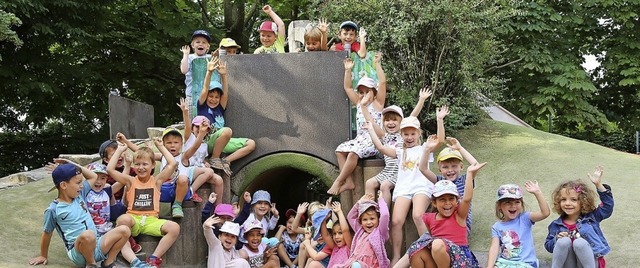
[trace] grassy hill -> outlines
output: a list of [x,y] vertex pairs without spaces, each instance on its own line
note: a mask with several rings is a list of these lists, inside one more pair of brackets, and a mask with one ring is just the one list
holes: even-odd
[[[634,229],[638,221],[630,210],[640,208],[640,198],[634,197],[640,182],[637,177],[640,173],[640,156],[617,151],[589,143],[531,129],[485,120],[473,128],[459,132],[458,137],[461,142],[480,162],[489,162],[477,178],[474,199],[474,217],[473,234],[470,239],[472,250],[477,251],[488,251],[491,237],[490,227],[496,220],[494,213],[495,193],[498,186],[505,183],[517,183],[521,185],[527,180],[538,180],[548,201],[552,191],[559,182],[566,179],[586,178],[586,174],[593,171],[596,165],[603,165],[605,169],[603,181],[612,186],[616,203],[613,216],[602,223],[603,230],[613,251],[606,257],[610,267],[632,267],[640,262],[640,256],[629,254],[629,249],[640,247],[640,233]],[[0,203],[3,207],[0,212],[0,267],[25,267],[29,258],[39,254],[39,241],[42,228],[42,213],[48,204],[55,196],[55,192],[47,193],[51,185],[51,180],[43,180],[21,187],[0,191]],[[547,232],[548,223],[559,216],[552,212],[549,218],[536,224],[533,229],[537,253],[540,259],[550,260],[551,255],[544,250],[543,245]],[[73,265],[66,256],[60,238],[54,234],[51,244],[48,267],[68,267]],[[524,199],[530,210],[538,210],[537,205],[532,195],[528,194]]]

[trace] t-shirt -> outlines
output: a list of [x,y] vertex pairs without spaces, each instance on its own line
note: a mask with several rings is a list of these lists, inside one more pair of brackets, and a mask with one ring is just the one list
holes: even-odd
[[55,228],[65,245],[67,250],[71,250],[74,246],[75,241],[80,234],[86,230],[90,230],[97,234],[95,225],[88,210],[82,195],[73,199],[71,203],[59,202],[51,205],[56,209],[47,208],[44,213],[43,231],[47,233],[52,233]]
[[251,268],[256,268],[260,267],[264,265],[264,254],[263,254],[267,246],[263,243],[261,243],[258,247],[258,252],[254,252],[254,251],[248,249],[246,245],[243,247],[247,253],[249,258],[248,262],[249,262]]
[[214,131],[223,128],[225,124],[224,115],[225,111],[220,104],[213,108],[210,108],[206,103],[200,104],[198,102],[197,109],[197,114],[204,116],[209,120]]
[[[465,191],[465,185],[467,174],[462,174],[464,175],[458,176],[455,180],[451,181],[456,185],[458,193],[461,199],[464,195]],[[467,220],[466,220],[468,232],[470,233],[472,221],[472,207],[470,204]],[[447,179],[443,176],[439,175],[436,176],[436,181],[441,181]],[[475,180],[473,183],[474,189],[475,187]]]
[[522,212],[517,218],[505,222],[501,221],[496,222],[492,227],[492,237],[500,239],[500,248],[499,257],[507,260],[523,262],[533,265],[537,263],[537,259],[534,246],[532,232],[532,227],[534,223],[530,220],[530,212]]
[[126,197],[129,201],[127,213],[142,216],[149,216],[158,217],[160,201],[160,192],[156,185],[154,177],[152,175],[145,183],[139,180],[138,175],[132,181],[130,189],[126,193]]
[[451,216],[443,219],[437,220],[436,217],[436,213],[431,212],[423,214],[422,218],[428,229],[432,237],[444,238],[450,240],[455,244],[461,246],[468,246],[466,227],[460,226],[456,219],[456,215],[458,211],[458,208],[456,208]]
[[300,244],[302,243],[304,239],[304,235],[302,234],[298,234],[295,238],[295,240],[290,237],[288,233],[285,232],[282,236],[283,243],[282,244],[284,247],[289,259],[293,260],[294,259],[298,257]]
[[[359,42],[355,42],[351,44],[351,52],[355,52],[355,53],[359,52],[360,48],[360,44]],[[334,49],[335,47],[335,51],[345,51],[344,46],[342,43],[336,43]]]
[[[189,166],[204,167],[204,161],[208,154],[207,144],[203,142],[201,142],[198,148],[191,158],[189,158]],[[197,138],[195,134],[191,134],[186,142],[184,143],[183,150],[184,151],[188,150],[197,140]]]
[[424,150],[424,145],[404,149],[402,148],[396,148],[396,153],[398,164],[398,172],[397,181],[393,193],[393,197],[394,201],[398,196],[412,195],[418,193],[424,193],[431,197],[433,185],[420,171],[418,166]]
[[94,191],[88,181],[85,180],[83,183],[83,188],[81,192],[81,196],[83,196],[86,202],[88,210],[95,225],[98,235],[103,235],[112,228],[112,224],[110,221],[110,204],[111,188],[108,187],[98,192]]
[[206,74],[207,68],[207,61],[211,56],[210,54],[206,54],[202,56],[198,56],[197,54],[188,54],[188,68],[185,74],[185,82],[186,88],[185,92],[186,96],[192,96],[199,97],[199,95],[195,95],[194,93],[200,92]]
[[280,53],[285,53],[284,48],[285,37],[283,36],[278,35],[277,39],[276,40],[273,45],[269,47],[265,47],[264,45],[260,47],[254,51],[254,54],[259,54]]
[[[189,176],[190,171],[188,166],[184,166],[182,162],[182,151],[179,155],[175,156],[174,157],[174,158],[177,163],[176,171],[174,171],[172,175],[166,180],[169,182],[174,183],[177,179],[179,175]],[[163,170],[166,166],[168,162],[167,161],[164,155],[161,159],[161,170]],[[185,146],[183,146],[181,150],[185,150]]]

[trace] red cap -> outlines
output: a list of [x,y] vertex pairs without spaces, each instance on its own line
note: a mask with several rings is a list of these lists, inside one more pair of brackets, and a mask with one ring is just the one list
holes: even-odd
[[272,32],[277,33],[277,26],[274,22],[270,21],[265,21],[260,25],[259,30],[260,31],[268,31]]

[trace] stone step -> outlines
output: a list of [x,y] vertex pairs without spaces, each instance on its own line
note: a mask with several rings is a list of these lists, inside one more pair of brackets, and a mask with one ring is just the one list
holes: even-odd
[[[488,251],[473,251],[473,252],[477,259],[481,267],[485,267],[487,263],[488,257]],[[543,259],[539,259],[539,268],[550,268],[551,266],[551,262]]]

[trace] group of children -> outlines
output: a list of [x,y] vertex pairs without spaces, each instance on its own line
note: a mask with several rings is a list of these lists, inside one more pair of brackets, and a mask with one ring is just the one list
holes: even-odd
[[[468,236],[471,231],[471,202],[477,174],[487,163],[479,163],[455,138],[445,137],[444,118],[450,113],[447,105],[436,110],[437,132],[422,142],[423,135],[418,117],[431,92],[428,88],[421,90],[416,104],[410,115],[405,117],[401,108],[394,105],[384,107],[386,99],[386,77],[381,65],[382,55],[377,53],[373,59],[376,79],[354,72],[354,59],[345,59],[344,90],[356,110],[357,136],[339,145],[336,150],[340,173],[328,191],[332,196],[355,188],[351,175],[360,159],[382,154],[386,165],[379,174],[367,180],[364,195],[345,216],[339,202],[300,204],[297,210],[290,209],[285,213],[286,225],[279,226],[274,238],[268,238],[268,232],[276,229],[280,215],[268,192],[243,193],[244,206],[221,203],[223,180],[213,169],[232,175],[230,163],[251,153],[256,147],[252,139],[232,137],[232,130],[225,126],[224,114],[228,102],[227,63],[218,56],[238,53],[240,48],[233,39],[225,38],[213,55],[208,54],[211,38],[205,30],[193,32],[191,45],[182,47],[183,57],[179,68],[185,76],[185,96],[177,106],[182,110],[185,131],[168,128],[153,142],[158,151],[136,145],[120,133],[100,146],[101,164],[92,164],[87,168],[59,158],[50,167],[58,195],[45,212],[40,256],[30,259],[30,265],[46,264],[50,239],[54,228],[63,239],[69,257],[75,265],[90,267],[114,267],[115,258],[119,252],[134,267],[159,267],[163,256],[176,240],[181,231],[176,222],[159,218],[159,202],[171,202],[173,218],[183,218],[182,202],[190,199],[196,202],[205,202],[195,193],[205,182],[213,186],[203,210],[203,233],[209,247],[208,267],[379,267],[480,267],[468,244]],[[599,226],[600,222],[613,214],[613,199],[609,186],[602,184],[602,168],[598,167],[590,179],[597,191],[579,180],[564,182],[553,191],[553,209],[561,216],[550,224],[544,248],[553,253],[553,267],[605,267],[604,257],[610,249]],[[495,207],[498,220],[493,226],[487,267],[538,267],[531,225],[548,217],[550,211],[537,182],[526,181],[523,188],[537,199],[541,211],[529,212],[524,210],[523,190],[516,184],[506,184],[499,187]],[[254,53],[284,53],[284,23],[267,4],[262,10],[274,21],[265,21],[259,26],[261,46]],[[349,20],[340,25],[340,43],[332,45],[331,50],[349,51],[360,57],[366,57],[365,31]],[[327,50],[327,23],[322,20],[318,27],[310,29],[305,36],[306,51]],[[162,237],[154,252],[143,262],[134,255],[142,249],[132,238],[141,234]],[[413,223],[421,237],[402,253],[404,221],[411,207]],[[438,176],[429,167],[432,156],[443,144],[447,146],[437,154]],[[391,260],[386,256],[385,243],[391,238]],[[464,161],[470,163],[464,175]],[[160,168],[156,173],[156,161],[161,161]],[[602,204],[596,205],[596,192]],[[434,212],[426,212],[430,205]]]

